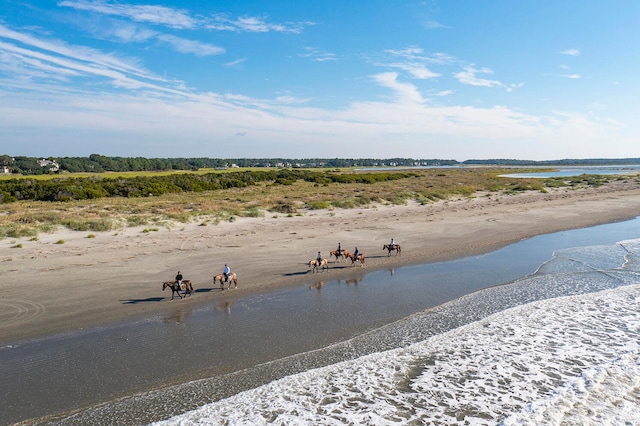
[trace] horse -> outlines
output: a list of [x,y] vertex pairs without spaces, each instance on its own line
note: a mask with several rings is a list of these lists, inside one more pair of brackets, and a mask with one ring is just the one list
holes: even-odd
[[194,290],[192,284],[190,280],[182,280],[183,289],[178,285],[176,281],[172,281],[164,282],[162,288],[163,292],[168,286],[172,291],[172,295],[171,300],[173,300],[176,293],[182,300],[183,296],[180,294],[180,290],[184,290],[184,298],[188,294],[190,297]]
[[396,256],[399,254],[401,254],[401,248],[399,244],[394,244],[393,246],[385,244],[383,247],[383,250],[388,250],[388,256],[390,256],[390,253],[395,250],[396,252]]
[[313,273],[317,272],[318,268],[321,268],[321,271],[325,269],[329,269],[328,263],[327,259],[323,258],[319,263],[317,259],[311,260],[308,262],[309,268],[313,268]]
[[336,260],[336,262],[345,261],[348,255],[348,253],[347,251],[343,249],[339,255],[337,250],[334,250],[330,252],[330,257],[333,256],[335,256]]
[[225,280],[225,276],[224,274],[220,274],[213,277],[213,282],[214,286],[217,280],[220,284],[221,289],[224,290],[224,285],[225,281],[228,281],[229,284],[227,288],[230,289],[232,283],[233,281],[234,287],[235,288],[237,288],[237,276],[235,272],[231,272],[228,276],[228,278],[229,279]]
[[365,261],[365,257],[364,254],[360,253],[356,258],[355,254],[348,253],[347,255],[348,257],[351,261],[351,264],[353,267],[356,261],[360,261],[360,265],[361,267],[364,266]]

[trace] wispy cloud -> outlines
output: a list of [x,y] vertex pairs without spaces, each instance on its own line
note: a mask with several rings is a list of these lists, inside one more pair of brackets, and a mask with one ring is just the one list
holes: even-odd
[[[171,81],[161,77],[139,66],[138,61],[133,59],[121,58],[88,47],[73,45],[57,40],[42,39],[31,35],[14,31],[0,24],[0,55],[10,58],[18,72],[13,75],[24,85],[23,89],[28,90],[37,89],[37,85],[47,80],[55,80],[75,78],[78,85],[87,84],[92,86],[98,84],[108,84],[117,88],[152,90],[167,93],[182,93],[183,83],[179,81]],[[30,77],[20,79],[21,75]],[[3,43],[2,39],[8,40]]]
[[463,68],[465,70],[454,74],[455,77],[460,83],[468,85],[486,87],[501,87],[507,89],[507,91],[511,91],[513,87],[508,86],[497,80],[492,80],[478,77],[477,74],[493,74],[493,70],[485,67],[478,69],[474,65],[470,65]]
[[225,49],[214,45],[193,40],[189,40],[176,36],[165,34],[157,36],[158,40],[162,41],[171,45],[179,52],[193,54],[197,56],[205,56],[216,55],[225,53]]
[[68,7],[76,10],[128,19],[136,22],[167,27],[175,29],[186,29],[190,30],[201,29],[241,32],[269,32],[300,33],[307,27],[316,24],[309,21],[278,23],[269,22],[266,17],[246,16],[231,18],[226,15],[220,14],[209,17],[201,16],[192,16],[188,10],[156,5],[134,5],[118,3],[104,0],[62,0],[57,5],[61,7]]
[[204,23],[205,28],[214,30],[240,32],[267,32],[300,33],[308,26],[316,25],[315,23],[308,21],[281,23],[273,23],[268,21],[265,17],[244,16],[233,19],[225,15],[220,14],[207,19]]
[[566,74],[568,75],[563,75],[562,77],[570,79],[580,79],[581,77],[581,75],[579,74]]
[[186,10],[172,8],[156,5],[132,5],[108,2],[108,1],[65,0],[58,3],[59,6],[72,8],[78,10],[102,14],[127,18],[137,22],[147,23],[157,25],[163,25],[173,28],[190,29],[198,26],[198,19],[192,18]]
[[561,51],[560,54],[561,54],[569,56],[579,56],[581,52],[580,51],[579,49],[567,49],[569,50]]
[[330,61],[337,61],[338,59],[334,53],[322,51],[318,49],[311,47],[305,47],[305,53],[298,55],[302,57],[310,59],[313,61],[321,62]]
[[432,79],[440,76],[441,74],[430,69],[428,66],[433,64],[442,65],[447,64],[455,60],[449,56],[439,53],[428,55],[424,54],[423,49],[415,46],[411,46],[401,49],[389,49],[384,51],[385,57],[377,61],[376,65],[394,69],[398,69],[406,72],[412,77],[416,79]]
[[451,28],[437,21],[433,20],[430,19],[423,22],[423,27],[427,29],[432,29],[449,28]]
[[246,58],[240,58],[226,63],[223,64],[223,65],[230,68],[237,67],[246,62]]

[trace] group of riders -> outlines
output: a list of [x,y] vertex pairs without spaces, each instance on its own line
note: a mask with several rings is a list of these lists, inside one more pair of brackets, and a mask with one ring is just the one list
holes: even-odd
[[[337,256],[342,256],[343,254],[343,250],[341,246],[341,243],[339,241],[338,246],[336,252],[337,252]],[[360,254],[358,247],[355,247],[355,250],[353,254],[353,259],[359,259]],[[391,241],[389,245],[390,249],[391,250],[395,249],[396,244],[393,238],[391,238]],[[320,251],[318,251],[316,261],[317,259],[318,264],[320,264],[321,263],[323,259]]]
[[[229,277],[231,273],[230,267],[226,263],[224,266],[223,273],[225,282],[228,282]],[[178,287],[182,287],[183,281],[183,276],[179,270],[176,275],[175,280],[176,284]]]
[[[227,282],[231,273],[230,267],[225,263],[223,271],[225,282]],[[183,283],[183,276],[180,271],[178,271],[175,280],[177,286],[181,287]],[[355,247],[355,250],[353,254],[353,259],[359,259],[360,254],[358,247]],[[342,256],[344,251],[343,250],[340,241],[337,248],[337,255]],[[320,251],[318,251],[317,256],[317,261],[319,265],[323,259]],[[393,237],[389,245],[390,249],[395,249],[395,243]]]

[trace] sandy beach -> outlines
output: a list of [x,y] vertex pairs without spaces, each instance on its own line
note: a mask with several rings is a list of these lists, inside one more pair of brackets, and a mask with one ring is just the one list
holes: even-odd
[[[263,218],[241,218],[202,227],[201,222],[174,225],[145,233],[142,227],[95,234],[95,238],[88,238],[89,232],[60,231],[54,234],[40,234],[37,241],[27,239],[0,239],[0,273],[6,289],[0,297],[0,345],[8,343],[184,309],[189,309],[197,304],[220,301],[231,294],[235,297],[290,286],[309,285],[315,282],[350,277],[360,267],[330,259],[328,272],[312,273],[307,264],[320,250],[325,258],[341,241],[342,247],[352,252],[356,246],[366,255],[365,270],[372,270],[445,260],[489,251],[536,235],[629,219],[640,215],[640,184],[633,180],[613,182],[603,187],[574,190],[560,189],[546,193],[534,192],[513,195],[479,194],[473,198],[422,205],[379,205],[366,208],[303,211],[300,216],[287,217],[266,212]],[[196,291],[190,298],[171,300],[171,291],[162,291],[162,283],[173,279],[178,271],[192,281]],[[213,275],[221,273],[226,262],[238,276],[238,288],[222,291],[212,283]],[[402,255],[389,255],[381,248],[393,238],[402,246]]]

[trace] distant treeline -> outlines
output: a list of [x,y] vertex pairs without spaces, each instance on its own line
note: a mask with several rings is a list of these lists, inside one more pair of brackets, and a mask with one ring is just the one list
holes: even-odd
[[380,159],[298,159],[274,158],[263,159],[247,158],[226,159],[206,158],[155,158],[133,157],[110,157],[97,154],[93,154],[88,157],[48,157],[44,158],[0,156],[0,166],[6,166],[11,174],[29,175],[82,172],[94,173],[138,171],[165,171],[170,170],[193,171],[205,168],[221,169],[233,167],[319,168],[334,167],[338,168],[351,167],[400,166],[419,166],[452,165],[459,164],[454,160],[417,160],[404,158]]
[[244,187],[266,181],[270,181],[276,185],[291,185],[299,179],[320,184],[327,184],[332,182],[347,183],[370,183],[407,178],[416,174],[408,172],[377,172],[357,174],[331,173],[310,170],[276,169],[267,169],[263,171],[242,171],[200,174],[186,173],[178,173],[166,175],[109,178],[98,176],[80,178],[74,177],[45,179],[19,178],[0,180],[0,204],[23,200],[44,201],[62,201],[94,199],[108,197],[142,197],[155,196],[170,193],[211,191],[236,187]]
[[469,165],[524,166],[568,166],[640,164],[640,158],[604,159],[571,159],[540,161],[507,159],[469,160],[459,162],[455,160],[398,158],[380,159],[323,159],[319,158],[311,159],[267,158],[262,159],[250,158],[156,158],[134,157],[110,157],[92,153],[89,157],[54,157],[38,158],[22,156],[14,157],[0,154],[0,170],[16,175],[54,174],[79,172],[92,173],[140,171],[193,171],[205,168],[221,169],[234,167],[299,168],[387,167],[444,166]]

